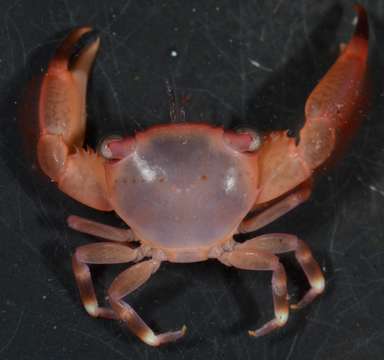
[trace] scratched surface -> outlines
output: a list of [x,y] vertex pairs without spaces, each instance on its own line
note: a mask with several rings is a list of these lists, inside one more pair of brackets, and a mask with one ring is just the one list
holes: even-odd
[[[206,1],[54,1],[2,0],[0,23],[0,232],[0,359],[7,359],[230,359],[303,360],[382,359],[384,348],[384,138],[382,90],[379,81],[374,82],[371,111],[347,155],[331,172],[319,179],[312,200],[263,230],[298,234],[310,244],[327,278],[327,292],[308,309],[292,314],[286,328],[265,338],[254,339],[247,336],[246,330],[258,327],[272,316],[270,273],[254,273],[226,268],[217,262],[183,265],[164,264],[152,280],[128,299],[156,331],[174,329],[185,323],[188,327],[187,337],[176,344],[154,350],[139,342],[119,323],[89,318],[81,306],[70,268],[70,258],[76,246],[94,241],[90,237],[73,232],[66,227],[65,220],[69,214],[77,214],[111,224],[123,225],[114,215],[98,213],[71,200],[34,169],[29,136],[22,136],[36,122],[34,97],[36,81],[58,41],[73,27],[88,23],[101,31],[102,45],[93,73],[88,100],[89,127],[87,143],[94,146],[105,134],[128,134],[170,120],[165,80],[169,79],[185,109],[187,121],[206,121],[232,128],[247,126],[261,130],[281,128],[295,130],[303,123],[303,104],[310,90],[336,57],[339,43],[347,40],[353,28],[352,1],[290,1],[286,0]],[[365,0],[372,22],[372,71],[374,79],[382,79],[383,47],[383,41],[384,1]],[[283,260],[288,270],[290,295],[295,299],[306,290],[306,282],[292,256],[285,256]],[[96,267],[94,272],[101,299],[112,279],[124,266]]]

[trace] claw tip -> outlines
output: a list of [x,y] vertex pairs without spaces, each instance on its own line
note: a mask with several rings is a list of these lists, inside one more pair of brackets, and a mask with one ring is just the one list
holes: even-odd
[[353,8],[357,14],[358,19],[357,24],[355,30],[355,36],[357,36],[361,37],[365,39],[368,39],[369,31],[367,15],[367,13],[364,7],[360,4],[357,3],[353,5]]

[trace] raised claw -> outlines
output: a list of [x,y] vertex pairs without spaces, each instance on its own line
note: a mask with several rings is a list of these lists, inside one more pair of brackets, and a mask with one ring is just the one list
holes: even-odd
[[82,203],[100,210],[111,210],[106,194],[106,184],[104,170],[104,160],[92,151],[82,149],[86,123],[86,115],[85,106],[88,75],[99,47],[99,37],[89,43],[81,49],[75,61],[71,61],[78,43],[85,35],[91,32],[91,28],[83,27],[75,30],[66,38],[56,52],[49,65],[41,85],[39,103],[39,120],[40,134],[37,146],[38,160],[41,168],[52,180],[56,181],[61,190]]
[[314,171],[330,159],[331,155],[338,153],[350,139],[360,122],[367,82],[368,35],[369,30],[366,12],[362,6],[356,4],[355,9],[358,15],[358,20],[353,37],[341,52],[337,60],[311,93],[306,103],[305,110],[306,122],[300,132],[298,146],[295,140],[282,131],[274,132],[265,137],[262,147],[259,151],[260,183],[261,192],[257,203],[264,203],[276,198],[288,192],[311,177]]
[[298,147],[298,154],[311,169],[315,169],[326,161],[335,150],[335,146],[341,146],[350,139],[351,135],[359,124],[361,117],[357,112],[360,110],[363,94],[366,89],[366,80],[369,30],[366,12],[362,6],[355,4],[355,9],[358,15],[358,20],[354,34],[352,38],[342,51],[338,59],[312,92],[306,103],[305,109],[306,123],[300,133],[300,143]]

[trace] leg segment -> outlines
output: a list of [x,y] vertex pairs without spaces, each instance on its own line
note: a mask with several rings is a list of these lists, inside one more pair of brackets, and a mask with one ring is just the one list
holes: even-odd
[[239,228],[239,232],[243,233],[255,231],[263,227],[277,219],[293,209],[308,199],[311,193],[311,187],[306,182],[299,190],[283,198],[283,199],[269,207],[265,210],[250,218],[245,220],[240,224]]
[[117,242],[129,242],[135,240],[132,233],[131,229],[122,229],[100,223],[74,215],[68,216],[67,222],[69,227],[77,231],[98,237]]
[[40,133],[37,148],[38,161],[41,168],[50,178],[58,183],[59,188],[70,196],[87,205],[100,210],[112,210],[108,200],[104,170],[104,160],[92,151],[82,149],[85,129],[86,112],[85,108],[87,79],[99,46],[99,38],[82,48],[75,62],[69,63],[78,42],[84,35],[91,32],[91,28],[77,28],[64,41],[49,64],[48,69],[42,80],[39,103],[39,121]]
[[75,277],[79,290],[81,299],[86,310],[92,317],[101,317],[115,319],[116,317],[115,313],[110,309],[99,306],[96,296],[90,271],[89,264],[113,264],[122,263],[140,260],[142,256],[139,249],[132,249],[124,245],[104,242],[100,243],[90,244],[77,248],[74,255],[73,254],[72,264]]
[[289,310],[287,296],[287,280],[284,268],[275,255],[265,252],[255,250],[241,249],[237,247],[232,252],[225,252],[217,259],[228,266],[233,266],[240,269],[251,270],[266,270],[273,271],[272,280],[272,289],[275,317],[257,330],[249,331],[249,334],[256,337],[265,335],[278,328],[284,326],[288,319]]
[[302,268],[308,280],[311,287],[299,302],[291,305],[291,309],[300,309],[312,302],[316,297],[324,291],[325,285],[325,280],[318,264],[313,257],[309,248],[305,242],[293,235],[285,234],[267,234],[257,237],[237,246],[237,249],[240,249],[244,251],[262,251],[279,254],[293,251],[297,260]]
[[148,280],[151,275],[159,269],[160,262],[152,259],[137,264],[121,273],[113,282],[108,292],[109,294],[109,301],[118,318],[125,322],[130,330],[145,343],[152,346],[158,346],[165,343],[176,341],[185,334],[186,329],[185,325],[178,331],[162,333],[157,335],[151,329],[141,318],[129,304],[122,300],[123,298],[135,290]]

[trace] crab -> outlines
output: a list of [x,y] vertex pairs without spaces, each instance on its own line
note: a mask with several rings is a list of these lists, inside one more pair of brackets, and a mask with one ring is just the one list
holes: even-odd
[[[36,151],[39,164],[44,173],[57,183],[60,190],[83,204],[100,211],[113,211],[127,224],[128,228],[117,228],[73,215],[68,217],[67,222],[72,229],[106,240],[81,246],[75,250],[72,261],[74,274],[84,307],[90,316],[121,320],[139,338],[148,345],[155,346],[177,340],[185,334],[186,326],[178,330],[156,334],[127,302],[123,299],[146,282],[159,268],[162,262],[187,263],[216,259],[224,265],[247,270],[271,271],[274,318],[249,334],[256,337],[268,334],[286,324],[290,308],[299,309],[311,303],[325,288],[324,277],[307,244],[296,236],[283,233],[263,234],[241,243],[235,240],[234,235],[256,231],[295,208],[310,197],[313,177],[352,134],[357,125],[356,114],[366,80],[368,48],[368,25],[366,11],[360,6],[356,6],[358,20],[354,34],[348,44],[342,47],[339,57],[312,92],[307,100],[305,108],[305,122],[297,139],[288,136],[287,131],[275,131],[262,136],[251,130],[234,131],[201,123],[174,123],[152,127],[133,136],[105,138],[98,152],[83,146],[86,123],[86,93],[88,77],[101,41],[97,35],[79,50],[79,41],[93,30],[86,27],[78,28],[71,32],[58,48],[46,71],[41,84],[39,102],[39,134]],[[293,251],[309,283],[309,289],[298,303],[289,305],[286,272],[277,255]],[[90,270],[90,264],[112,264],[131,263],[129,267],[114,279],[108,290],[109,306],[101,306],[97,299]],[[76,59],[72,56],[76,48],[78,52]]]

